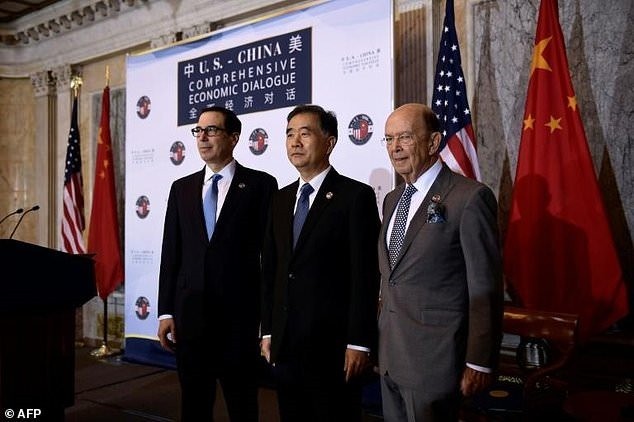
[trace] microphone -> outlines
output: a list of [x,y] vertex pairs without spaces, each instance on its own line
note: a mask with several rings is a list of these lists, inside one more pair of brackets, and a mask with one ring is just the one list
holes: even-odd
[[27,210],[23,212],[14,228],[9,237],[9,239],[12,239],[13,236],[21,222],[26,215],[27,214],[32,211],[36,211],[40,209],[39,205],[34,205],[34,206]]
[[15,214],[20,214],[24,211],[23,208],[19,208],[14,211],[10,213],[5,216],[0,220],[0,224],[6,220],[9,217]]

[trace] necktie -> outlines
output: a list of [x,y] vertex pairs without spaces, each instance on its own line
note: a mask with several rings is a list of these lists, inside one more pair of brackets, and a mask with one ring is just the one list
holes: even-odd
[[203,203],[203,208],[208,238],[211,239],[215,228],[218,196],[218,182],[223,176],[219,174],[214,174],[212,177],[212,185],[208,190],[205,196]]
[[295,246],[309,210],[309,195],[315,190],[308,182],[302,186],[300,195],[294,217],[293,226],[293,248]]
[[389,253],[390,267],[393,268],[399,255],[404,240],[406,229],[406,223],[409,211],[411,199],[412,195],[418,190],[412,185],[407,185],[407,186],[399,201],[394,224],[392,230],[388,249]]

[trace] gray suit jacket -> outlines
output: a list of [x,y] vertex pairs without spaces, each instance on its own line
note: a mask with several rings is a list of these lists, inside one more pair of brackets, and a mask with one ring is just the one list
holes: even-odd
[[[379,319],[379,362],[381,374],[388,372],[393,381],[405,386],[436,392],[456,392],[466,362],[492,369],[496,366],[500,344],[503,307],[503,293],[497,223],[497,203],[490,189],[482,184],[452,172],[445,164],[409,225],[401,252],[394,268],[390,269],[386,238],[386,231],[404,188],[402,184],[386,196],[383,207],[383,219],[378,248],[381,277],[381,293],[382,307]],[[427,222],[428,207],[434,195],[439,195],[443,222]]]

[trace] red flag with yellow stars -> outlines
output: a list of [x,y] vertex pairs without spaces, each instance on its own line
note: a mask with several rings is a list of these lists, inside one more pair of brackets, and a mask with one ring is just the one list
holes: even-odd
[[509,225],[504,250],[504,265],[509,291],[524,307],[549,311],[579,314],[579,339],[583,341],[603,331],[628,313],[626,289],[594,169],[570,76],[556,0],[542,0],[540,8],[528,89]]
[[109,89],[107,85],[103,92],[101,118],[97,144],[97,153],[92,208],[88,244],[88,252],[95,254],[95,274],[99,296],[104,300],[123,280],[124,276],[119,236],[119,229],[116,204],[112,148],[109,119],[110,111],[110,102]]

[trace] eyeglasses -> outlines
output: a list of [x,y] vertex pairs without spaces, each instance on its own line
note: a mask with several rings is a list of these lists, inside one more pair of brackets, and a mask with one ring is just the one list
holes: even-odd
[[398,140],[399,143],[404,146],[409,146],[415,143],[415,135],[407,133],[403,133],[396,137],[390,136],[385,136],[381,141],[382,145],[386,146],[393,145],[395,140]]
[[219,131],[226,131],[226,129],[212,125],[204,127],[197,126],[191,129],[191,132],[193,136],[197,138],[202,136],[204,132],[208,137],[212,137],[217,136]]

